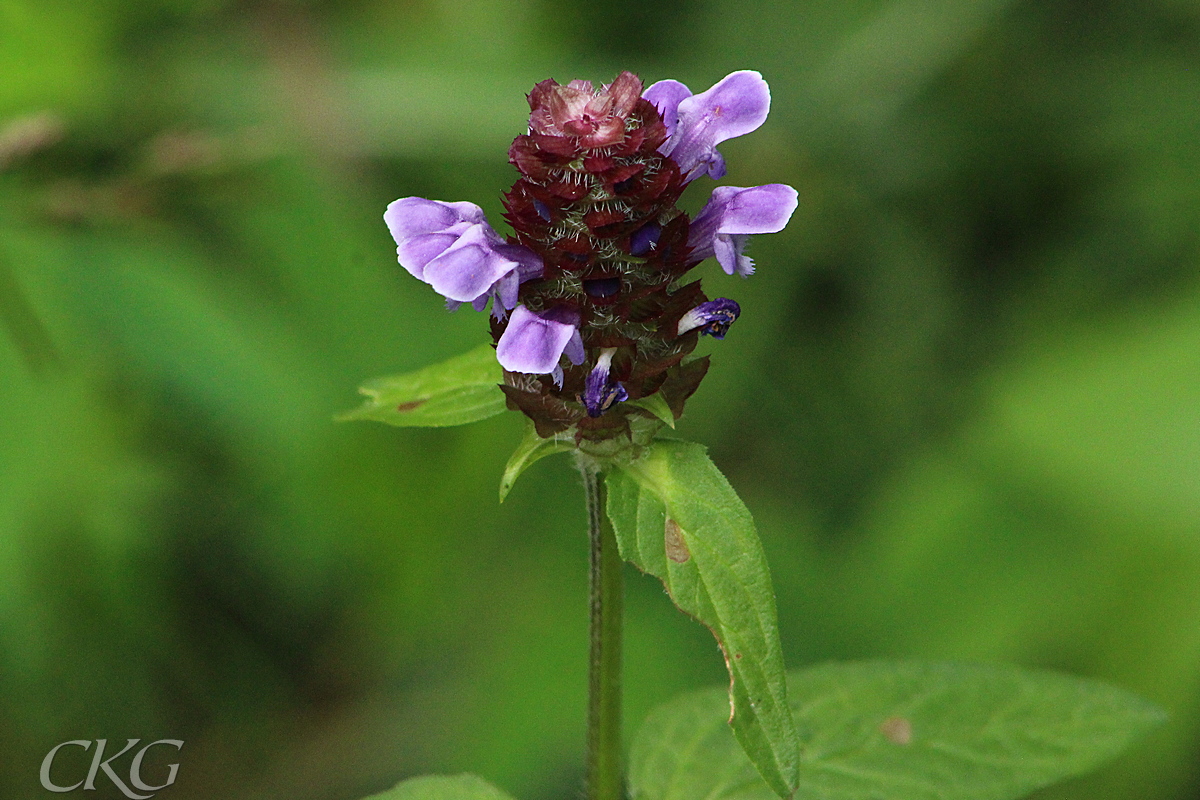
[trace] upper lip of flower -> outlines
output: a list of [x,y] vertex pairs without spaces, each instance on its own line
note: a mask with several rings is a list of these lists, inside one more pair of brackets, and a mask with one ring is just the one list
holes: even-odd
[[720,142],[755,131],[766,120],[770,106],[769,87],[758,71],[742,70],[730,74],[706,91],[694,96],[685,84],[671,80],[658,82],[647,89],[643,96],[657,107],[664,120],[669,136],[660,148],[661,153],[673,159],[686,179],[691,180],[706,171],[713,179],[721,179],[725,173],[724,159],[715,148]]
[[701,304],[682,315],[677,325],[677,334],[681,335],[692,330],[699,329],[700,333],[723,339],[727,330],[740,314],[740,305],[730,298],[718,298]]
[[580,399],[590,417],[599,417],[615,403],[628,400],[628,393],[621,383],[611,381],[610,369],[617,348],[603,348],[598,355],[595,365],[589,373],[585,383],[585,389]]

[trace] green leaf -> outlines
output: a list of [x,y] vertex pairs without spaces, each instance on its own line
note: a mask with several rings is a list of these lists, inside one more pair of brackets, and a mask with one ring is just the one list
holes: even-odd
[[421,776],[403,781],[391,789],[379,794],[373,795],[362,800],[513,800],[511,796],[483,779],[472,774],[461,774],[453,776]]
[[638,459],[622,464],[607,477],[608,510],[623,558],[662,580],[675,605],[710,628],[720,643],[731,678],[727,715],[736,737],[771,788],[783,798],[790,795],[797,781],[798,738],[787,703],[784,664],[779,639],[774,595],[764,554],[749,512],[700,445],[680,441],[657,440]]
[[[789,695],[796,722],[805,734],[800,756],[798,798],[812,800],[1011,800],[1067,777],[1087,772],[1127,747],[1136,738],[1165,720],[1161,709],[1129,693],[1097,682],[1059,674],[997,665],[876,661],[823,665],[789,674]],[[631,747],[630,784],[634,800],[723,800],[772,800],[772,794],[723,725],[723,692],[715,688],[683,696],[651,712]]]
[[651,395],[636,400],[628,401],[627,405],[643,409],[672,428],[675,428],[676,418],[669,404],[662,393],[657,392]]
[[505,398],[498,385],[503,381],[502,370],[490,345],[482,345],[468,353],[414,372],[372,379],[358,390],[369,398],[360,408],[336,416],[337,421],[372,420],[405,427],[436,427],[460,425],[488,418],[506,410]]
[[502,503],[521,474],[535,462],[554,453],[570,451],[576,449],[573,436],[563,439],[556,437],[544,438],[539,435],[532,422],[527,425],[525,437],[510,457],[503,474],[499,491],[499,498]]

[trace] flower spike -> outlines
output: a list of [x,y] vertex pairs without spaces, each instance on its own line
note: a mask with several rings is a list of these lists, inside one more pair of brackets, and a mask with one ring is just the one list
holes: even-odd
[[698,281],[686,282],[685,275],[705,258],[715,257],[728,274],[750,275],[754,265],[743,253],[749,234],[781,231],[797,206],[797,193],[788,186],[719,187],[694,220],[677,206],[681,193],[700,174],[723,177],[726,167],[717,145],[760,127],[770,108],[770,90],[758,72],[738,70],[698,95],[676,80],[663,80],[646,89],[634,74],[622,71],[611,83],[542,81],[529,92],[529,128],[509,148],[509,160],[521,175],[504,197],[505,216],[514,233],[505,240],[489,225],[478,205],[407,197],[390,204],[385,215],[401,266],[445,296],[450,309],[468,303],[481,312],[491,301],[496,358],[504,369],[503,391],[510,407],[528,415],[542,438],[572,433],[581,447],[624,437],[643,444],[660,419],[628,399],[666,398],[675,417],[704,377],[708,361],[689,359],[700,334],[722,339],[741,309],[729,298],[707,299]]

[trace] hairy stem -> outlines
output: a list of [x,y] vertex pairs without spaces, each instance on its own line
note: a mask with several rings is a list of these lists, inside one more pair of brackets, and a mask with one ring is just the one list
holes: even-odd
[[621,648],[623,604],[623,586],[622,565],[613,531],[605,513],[605,489],[602,477],[594,464],[581,458],[580,467],[584,482],[589,524],[590,556],[590,639],[586,780],[588,800],[623,800],[623,780],[621,754]]

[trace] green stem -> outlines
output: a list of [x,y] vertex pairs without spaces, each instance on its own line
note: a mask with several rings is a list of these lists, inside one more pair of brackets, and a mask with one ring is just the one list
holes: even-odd
[[584,481],[589,523],[590,557],[590,644],[586,779],[588,800],[622,800],[624,795],[621,755],[621,653],[623,590],[622,564],[613,531],[605,513],[605,489],[601,475],[595,464],[580,458],[580,468]]

